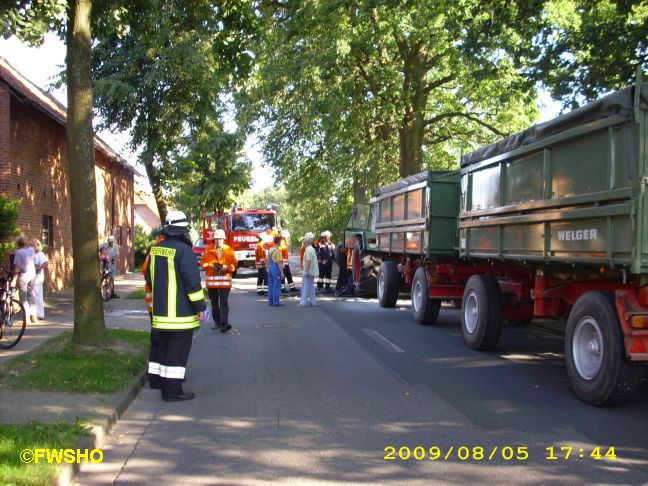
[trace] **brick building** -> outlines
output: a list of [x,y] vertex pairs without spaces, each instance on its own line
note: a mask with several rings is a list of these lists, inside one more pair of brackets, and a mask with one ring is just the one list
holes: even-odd
[[[40,238],[50,261],[45,283],[47,290],[58,290],[72,283],[72,267],[73,263],[69,179],[66,146],[66,108],[24,77],[0,56],[0,192],[6,197],[22,199],[17,225],[28,238]],[[106,241],[109,234],[113,234],[121,248],[118,268],[120,272],[132,271],[134,264],[134,169],[102,140],[95,136],[95,175],[97,194],[98,221],[87,223],[88,230],[96,229],[100,243]]]

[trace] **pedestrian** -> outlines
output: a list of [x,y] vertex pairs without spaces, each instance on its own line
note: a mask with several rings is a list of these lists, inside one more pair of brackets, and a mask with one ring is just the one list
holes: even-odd
[[44,271],[48,264],[48,258],[43,251],[42,243],[37,239],[35,238],[31,240],[30,244],[34,251],[34,261],[36,276],[34,280],[32,299],[32,316],[34,315],[41,320],[45,318],[44,299],[43,291],[44,281]]
[[318,264],[319,274],[317,287],[320,291],[324,288],[325,293],[331,293],[331,278],[333,262],[334,258],[335,246],[330,240],[331,232],[327,230],[322,232],[318,248]]
[[274,245],[268,252],[268,272],[269,276],[268,283],[268,301],[270,306],[283,306],[284,304],[280,303],[281,286],[281,282],[284,276],[283,271],[283,259],[280,246],[281,244],[281,236],[275,236],[273,241]]
[[206,306],[200,278],[200,273],[188,235],[189,231],[189,223],[183,211],[173,211],[168,212],[162,232],[165,239],[151,249],[148,267],[146,271],[145,279],[151,291],[153,307],[152,312],[151,353],[158,361],[149,360],[149,375],[159,375],[158,382],[162,397],[167,402],[194,399],[194,393],[183,391],[182,382],[185,376],[186,367],[192,343],[193,333],[203,319]]
[[261,296],[267,294],[268,286],[267,256],[265,246],[266,236],[265,232],[258,235],[258,242],[255,251],[255,266],[257,270],[257,294]]
[[304,249],[302,282],[301,287],[301,297],[299,306],[304,307],[308,305],[312,306],[316,306],[315,285],[315,276],[318,275],[317,262],[317,257],[316,252],[313,246],[314,234],[308,231],[304,236],[302,244],[302,248]]
[[215,229],[213,238],[205,249],[200,262],[200,267],[204,269],[206,274],[206,284],[211,304],[212,315],[214,323],[211,330],[220,330],[223,334],[230,330],[232,326],[228,323],[229,309],[228,300],[232,285],[232,275],[236,271],[238,264],[237,260],[233,251],[225,242],[225,232],[221,229]]
[[20,235],[16,240],[16,244],[17,250],[14,256],[14,275],[11,284],[12,287],[17,285],[19,290],[19,298],[25,309],[27,322],[36,322],[36,316],[32,314],[30,304],[33,300],[34,282],[36,277],[35,260],[35,253],[33,248],[27,245],[27,240],[24,235]]
[[293,279],[289,264],[289,239],[290,233],[286,230],[282,230],[280,234],[282,239],[280,247],[281,247],[283,263],[284,275],[285,277],[282,281],[282,293],[294,292],[297,290],[295,285]]
[[338,278],[337,280],[335,289],[336,293],[341,292],[343,288],[347,286],[350,280],[351,275],[348,269],[348,259],[347,257],[350,250],[346,248],[342,241],[336,246],[335,257],[335,261],[339,268]]
[[[120,247],[115,243],[115,239],[114,235],[108,235],[107,242],[102,245],[101,248],[104,248],[110,259],[110,273],[114,280],[117,272],[116,261],[119,255]],[[120,298],[114,291],[114,286],[113,289],[112,298]]]

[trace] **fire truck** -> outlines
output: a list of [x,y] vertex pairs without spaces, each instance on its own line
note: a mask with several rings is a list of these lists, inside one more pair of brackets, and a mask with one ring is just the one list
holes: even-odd
[[202,234],[203,241],[207,242],[213,239],[215,229],[223,229],[227,237],[225,243],[232,248],[238,261],[239,267],[255,268],[255,251],[258,240],[258,235],[264,233],[271,235],[273,230],[277,225],[277,212],[272,209],[244,209],[235,207],[230,213],[210,212],[203,211]]

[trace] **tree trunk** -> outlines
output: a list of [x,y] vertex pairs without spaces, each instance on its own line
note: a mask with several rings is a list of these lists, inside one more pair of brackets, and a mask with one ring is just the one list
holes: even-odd
[[353,192],[354,204],[363,203],[367,203],[367,189],[366,185],[354,178],[353,183]]
[[399,169],[400,177],[406,177],[421,171],[423,164],[423,157],[422,150],[425,126],[425,111],[428,95],[426,91],[426,78],[425,55],[426,45],[416,45],[409,50],[404,62],[403,98],[405,111],[399,131],[400,149],[400,160]]
[[144,154],[142,160],[147,176],[153,192],[154,199],[155,199],[160,219],[161,226],[163,226],[168,212],[168,208],[162,190],[162,186],[159,179],[156,174],[154,164],[153,166],[154,158],[152,155]]
[[68,105],[66,130],[71,202],[72,245],[74,260],[73,270],[74,292],[74,341],[80,344],[93,345],[103,345],[105,341],[105,326],[103,312],[103,304],[100,298],[100,288],[98,266],[98,240],[95,221],[98,221],[95,173],[94,143],[92,121],[93,99],[91,77],[91,39],[90,16],[92,0],[70,0],[68,9],[67,40],[67,87]]

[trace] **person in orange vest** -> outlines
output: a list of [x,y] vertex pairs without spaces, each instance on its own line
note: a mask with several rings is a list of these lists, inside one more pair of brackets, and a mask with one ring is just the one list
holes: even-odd
[[219,330],[224,333],[230,330],[232,326],[228,323],[229,309],[228,300],[230,291],[232,286],[232,274],[236,271],[238,263],[232,249],[224,242],[225,238],[225,233],[221,228],[214,231],[214,237],[205,250],[202,258],[200,262],[200,267],[206,271],[206,285],[211,304],[214,323],[211,330]]
[[267,258],[265,244],[266,235],[262,233],[258,235],[258,243],[255,250],[255,264],[257,271],[257,295],[263,295],[267,294],[268,286]]
[[284,278],[282,281],[282,293],[288,293],[289,291],[293,292],[297,291],[295,284],[294,284],[289,264],[289,243],[288,245],[289,232],[286,230],[282,230],[280,234],[281,238],[281,243],[280,247],[281,249],[283,262],[284,272]]

